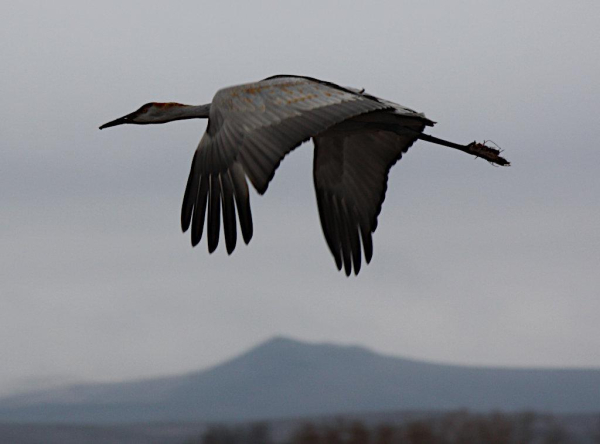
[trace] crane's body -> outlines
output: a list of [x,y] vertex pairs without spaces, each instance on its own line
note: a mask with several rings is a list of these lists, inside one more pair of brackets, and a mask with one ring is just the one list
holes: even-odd
[[236,208],[243,240],[248,244],[253,234],[247,177],[260,194],[265,193],[278,165],[286,154],[311,137],[315,144],[314,181],[323,232],[338,269],[344,268],[347,275],[360,270],[363,251],[366,262],[370,262],[373,252],[372,237],[386,192],[388,171],[418,138],[458,149],[500,165],[509,165],[496,150],[480,144],[459,145],[423,134],[424,129],[435,124],[423,114],[398,104],[369,95],[361,91],[302,76],[273,76],[262,81],[220,89],[210,104],[194,106],[171,103],[149,103],[132,113],[101,126],[101,129],[121,124],[149,124],[196,118],[209,118],[208,126],[194,155],[182,206],[181,222],[184,233],[191,227],[192,246],[198,244],[206,227],[209,253],[218,247],[222,217],[227,252],[231,254],[237,243]]

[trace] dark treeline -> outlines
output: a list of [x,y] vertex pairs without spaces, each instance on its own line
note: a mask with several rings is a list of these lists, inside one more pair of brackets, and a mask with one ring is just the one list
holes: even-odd
[[413,419],[391,424],[367,422],[341,419],[305,422],[285,434],[288,438],[273,439],[269,423],[257,423],[244,426],[212,426],[199,439],[190,440],[188,444],[483,444],[554,444],[587,443],[600,444],[600,417],[597,428],[584,431],[584,438],[574,436],[555,416],[530,413],[508,414],[499,413],[479,414],[461,411],[444,414],[432,415],[423,419]]
[[267,423],[255,423],[248,426],[227,426],[221,425],[211,426],[202,436],[199,440],[191,440],[186,444],[274,444],[271,435],[270,429]]

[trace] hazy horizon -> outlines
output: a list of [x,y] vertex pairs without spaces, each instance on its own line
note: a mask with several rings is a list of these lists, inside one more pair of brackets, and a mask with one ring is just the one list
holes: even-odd
[[[600,77],[598,3],[434,1],[418,3],[305,2],[297,4],[263,1],[243,5],[208,2],[107,2],[93,6],[72,1],[2,4],[0,55],[5,64],[2,76],[0,208],[0,356],[0,394],[59,381],[117,381],[182,373],[214,365],[276,335],[308,341],[360,345],[381,353],[428,361],[469,365],[600,368],[600,275],[600,204],[597,107],[600,97]],[[205,121],[182,121],[165,125],[125,126],[99,131],[98,126],[152,101],[208,103],[219,88],[282,73],[306,75],[354,87],[416,109],[438,123],[428,133],[457,142],[495,140],[513,166],[502,169],[450,149],[419,142],[392,168],[374,242],[374,260],[351,279],[338,272],[322,235],[312,183],[312,143],[306,143],[284,159],[264,197],[251,192],[255,237],[228,257],[223,241],[214,255],[207,254],[205,239],[194,249],[179,227],[179,212],[192,155],[205,128]]]

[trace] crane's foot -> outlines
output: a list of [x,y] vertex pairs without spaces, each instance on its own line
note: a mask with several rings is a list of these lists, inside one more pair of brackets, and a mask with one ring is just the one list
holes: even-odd
[[510,166],[510,162],[500,156],[501,152],[500,150],[486,145],[487,142],[482,143],[478,143],[475,141],[465,146],[466,150],[464,151],[475,156],[486,160],[493,164],[503,166]]

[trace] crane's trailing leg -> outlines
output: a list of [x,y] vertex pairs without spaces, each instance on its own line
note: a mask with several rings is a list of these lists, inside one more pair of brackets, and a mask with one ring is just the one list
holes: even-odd
[[431,136],[431,135],[420,133],[418,136],[419,139],[433,143],[454,148],[475,156],[486,160],[493,164],[503,166],[510,166],[510,162],[500,156],[501,152],[500,150],[488,146],[483,143],[478,143],[475,141],[467,145],[462,145],[451,142]]

